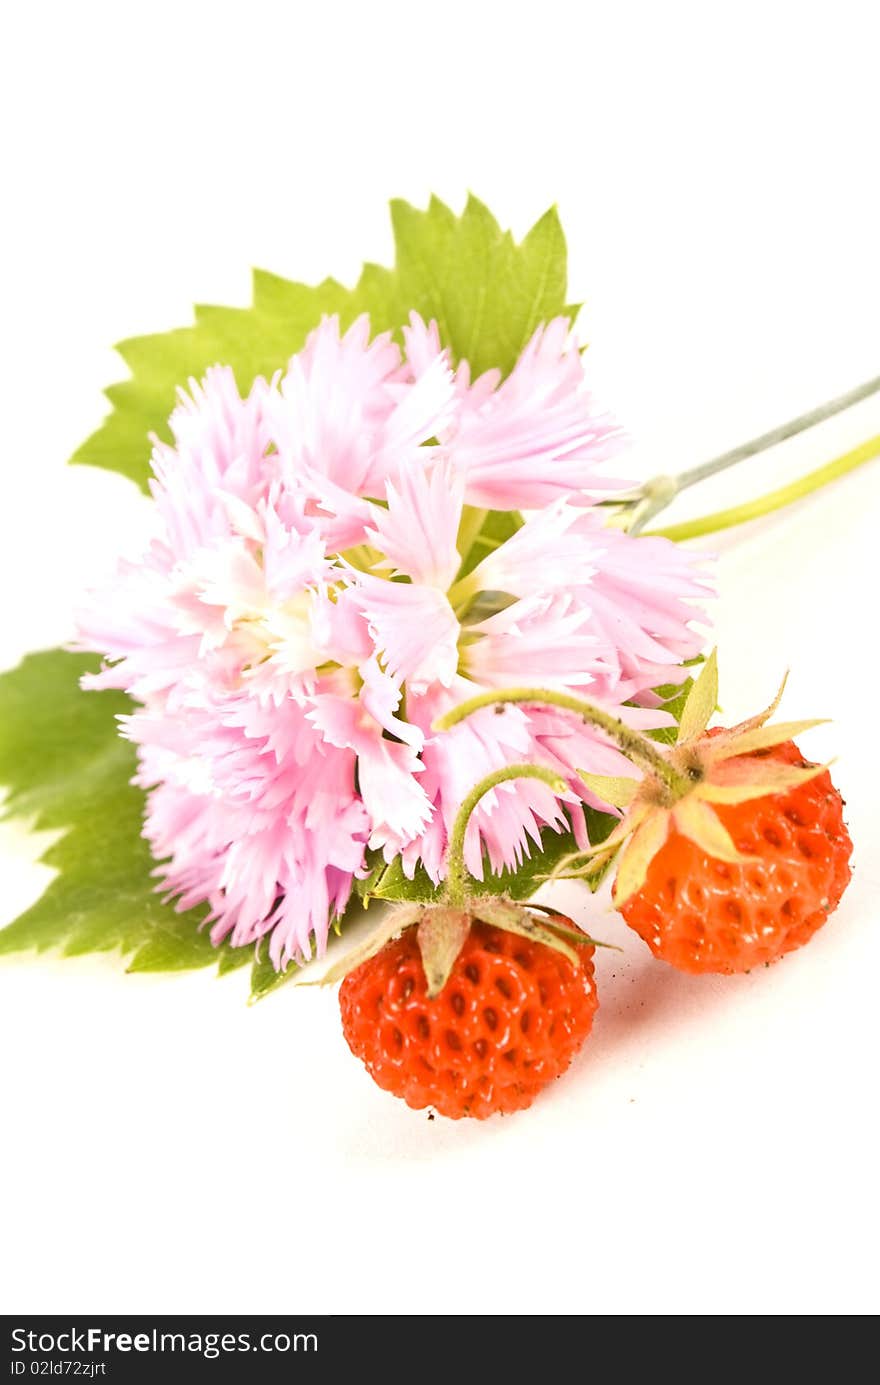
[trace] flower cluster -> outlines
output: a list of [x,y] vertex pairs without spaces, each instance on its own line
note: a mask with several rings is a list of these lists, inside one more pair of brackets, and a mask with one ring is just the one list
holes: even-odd
[[596,470],[618,447],[617,428],[593,406],[567,320],[538,329],[506,381],[491,371],[472,382],[466,361],[454,368],[435,328],[413,315],[400,349],[387,333],[371,339],[366,317],[342,334],[335,318],[323,321],[281,376],[256,383],[242,399],[231,371],[218,366],[184,392],[170,422],[175,445],[156,442],[153,458],[156,535],[138,561],[125,561],[82,616],[78,643],[109,661],[87,686],[124,688],[139,704],[122,729],[138,747],[138,783],[149,790],[146,829],[164,885],[182,909],[208,902],[213,938],[243,945],[267,934],[276,967],[320,949],[373,851],[441,879],[450,826],[463,797],[481,776],[511,763],[534,762],[556,770],[570,790],[559,798],[541,781],[508,782],[486,797],[471,821],[466,860],[473,875],[516,868],[546,829],[568,830],[587,845],[583,803],[599,804],[577,773],[625,774],[626,762],[586,726],[562,711],[509,706],[502,716],[489,708],[444,734],[431,729],[438,716],[480,691],[523,684],[582,693],[642,728],[669,722],[652,689],[682,678],[682,663],[703,644],[691,625],[704,584],[690,557],[663,539],[634,538],[604,526],[592,501],[619,484]]

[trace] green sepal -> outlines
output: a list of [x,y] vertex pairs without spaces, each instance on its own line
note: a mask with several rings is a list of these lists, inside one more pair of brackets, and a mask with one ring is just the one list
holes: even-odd
[[473,901],[472,908],[474,917],[485,923],[550,947],[562,954],[575,966],[581,964],[578,955],[561,934],[538,922],[527,909],[507,900],[482,900]]
[[529,912],[537,911],[547,916],[545,926],[564,939],[576,945],[584,945],[621,950],[617,945],[604,942],[582,932],[578,929],[569,927],[559,921],[562,916],[557,910],[530,900],[527,905]]
[[357,945],[348,950],[338,961],[327,968],[318,982],[305,984],[331,985],[342,979],[346,974],[378,953],[385,944],[407,928],[417,923],[422,913],[422,907],[414,903],[403,903],[399,907],[389,910]]
[[434,999],[443,990],[471,928],[471,914],[464,909],[438,905],[422,911],[417,931],[417,940],[427,983],[427,999]]
[[[694,675],[690,675],[681,683],[667,684],[656,687],[654,691],[662,702],[662,710],[670,714],[674,720],[674,725],[652,729],[646,732],[649,737],[663,744],[674,746],[678,740],[680,719],[694,682]],[[696,669],[703,664],[703,656],[699,655],[693,659],[686,661],[684,666]]]
[[578,770],[578,776],[589,789],[604,802],[618,809],[625,809],[630,806],[640,786],[641,780],[631,777],[594,775],[582,770]]
[[743,732],[738,730],[718,736],[710,745],[710,753],[713,760],[720,760],[740,756],[750,755],[756,752],[766,750],[792,739],[818,726],[829,723],[827,718],[816,718],[759,726]]
[[680,713],[677,743],[681,744],[695,740],[704,733],[718,705],[718,672],[716,652],[714,648],[707,658],[696,680],[692,682]]

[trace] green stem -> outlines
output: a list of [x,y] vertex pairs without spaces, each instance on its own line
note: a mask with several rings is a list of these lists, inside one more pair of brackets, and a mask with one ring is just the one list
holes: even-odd
[[799,478],[790,484],[737,506],[705,515],[695,519],[649,531],[647,536],[662,536],[677,542],[709,534],[750,521],[791,504],[880,455],[880,435],[877,435],[825,465]]
[[447,871],[444,898],[453,907],[460,907],[466,899],[468,875],[464,860],[464,843],[469,820],[482,797],[501,783],[519,778],[530,778],[544,781],[557,795],[567,791],[568,786],[558,773],[544,767],[528,764],[516,764],[494,771],[478,782],[462,802],[455,819],[450,839],[447,856]]
[[561,692],[544,689],[503,689],[485,692],[463,702],[436,721],[433,729],[442,731],[449,729],[482,708],[508,703],[523,703],[555,706],[575,713],[588,723],[605,732],[616,744],[625,756],[642,769],[654,775],[678,797],[683,796],[693,786],[661,753],[655,743],[624,723],[621,719],[597,705]]
[[447,593],[447,599],[460,620],[471,603],[480,590],[480,578],[476,568],[466,576],[456,581]]
[[462,512],[457,539],[457,545],[463,566],[467,561],[473,546],[481,531],[488,513],[486,509],[469,506],[464,506]]

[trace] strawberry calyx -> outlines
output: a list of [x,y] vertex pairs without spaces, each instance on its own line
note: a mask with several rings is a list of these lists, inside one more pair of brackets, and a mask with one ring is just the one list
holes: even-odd
[[705,854],[722,861],[744,865],[756,859],[738,850],[714,806],[738,804],[761,797],[789,792],[827,770],[827,763],[795,766],[767,757],[766,752],[823,722],[817,719],[768,724],[781,699],[786,679],[767,709],[731,728],[706,729],[717,704],[718,685],[717,662],[713,651],[694,684],[683,709],[677,740],[665,757],[675,772],[675,780],[644,772],[642,778],[613,779],[582,773],[580,777],[596,794],[624,814],[606,841],[591,851],[574,854],[559,863],[557,876],[565,879],[594,870],[596,857],[605,863],[619,850],[613,897],[618,908],[642,888],[651,862],[674,830],[693,841]]
[[542,906],[522,904],[501,896],[471,897],[464,906],[453,906],[447,903],[425,904],[403,903],[390,909],[364,940],[324,974],[321,984],[333,984],[377,954],[389,942],[414,926],[427,984],[427,998],[434,999],[443,991],[458,955],[474,923],[482,923],[548,946],[560,953],[576,966],[582,962],[576,947],[603,945],[571,925],[570,920]]

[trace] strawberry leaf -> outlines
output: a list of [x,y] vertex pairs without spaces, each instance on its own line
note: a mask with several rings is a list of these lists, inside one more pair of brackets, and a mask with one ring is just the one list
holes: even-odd
[[163,333],[131,338],[117,346],[131,376],[105,391],[113,407],[109,417],[75,454],[72,461],[122,472],[146,490],[152,433],[170,441],[167,424],[179,387],[217,362],[233,367],[240,390],[246,391],[259,374],[268,377],[283,366],[325,314],[338,313],[344,327],[368,311],[374,330],[399,330],[412,309],[438,322],[443,342],[457,359],[468,358],[475,374],[494,366],[508,373],[537,325],[557,315],[577,315],[565,302],[567,259],[564,235],[555,209],[548,210],[518,246],[479,199],[470,197],[460,217],[434,197],[424,212],[401,201],[391,203],[396,253],[394,270],[366,264],[356,286],[350,290],[331,278],[313,287],[258,270],[253,273],[253,302],[247,309],[196,305],[194,324]]
[[280,972],[276,970],[268,954],[268,949],[265,945],[261,948],[259,944],[254,949],[248,949],[253,963],[251,973],[249,1003],[255,1003],[283,986],[298,974],[299,968],[291,961],[285,970]]
[[[542,849],[538,852],[533,846],[531,856],[524,860],[516,872],[505,871],[500,874],[493,874],[486,860],[483,881],[467,876],[467,894],[476,896],[505,895],[518,900],[527,900],[539,889],[558,862],[578,850],[572,831],[557,833],[546,827],[542,832]],[[413,879],[406,878],[399,856],[387,866],[373,888],[372,895],[381,900],[415,900],[421,903],[435,903],[439,901],[441,892],[433,883],[422,865],[417,866]],[[597,844],[605,840],[618,822],[618,818],[587,807],[585,811],[590,842]],[[598,880],[591,887],[598,888]]]
[[[0,932],[0,955],[51,950],[67,955],[115,951],[128,960],[128,971],[178,971],[217,965],[221,974],[254,962],[254,948],[214,947],[201,925],[205,909],[179,913],[155,892],[154,862],[142,832],[144,793],[129,782],[136,768],[133,747],[118,736],[115,717],[131,710],[131,702],[119,692],[83,693],[78,685],[82,674],[97,669],[99,660],[56,650],[29,656],[16,668],[0,676],[0,782],[7,790],[2,816],[24,818],[36,830],[62,833],[41,859],[58,872],[36,904]],[[256,964],[254,980],[262,979],[261,964]]]
[[0,680],[0,780],[8,789],[3,815],[28,818],[37,830],[61,830],[64,835],[44,854],[44,862],[60,872],[35,905],[0,933],[0,953],[55,948],[69,954],[116,949],[128,957],[132,970],[173,969],[201,966],[217,960],[217,953],[198,928],[201,914],[179,915],[162,905],[150,876],[154,863],[142,835],[143,794],[128,783],[135,769],[133,747],[118,737],[115,717],[130,710],[129,699],[118,693],[83,694],[78,687],[80,675],[97,667],[97,660],[54,651],[30,656]]

